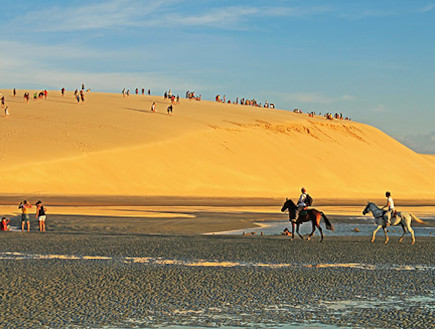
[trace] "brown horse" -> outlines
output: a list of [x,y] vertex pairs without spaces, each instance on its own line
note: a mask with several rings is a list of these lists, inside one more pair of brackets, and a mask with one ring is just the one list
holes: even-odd
[[330,230],[334,230],[333,226],[323,212],[319,211],[315,209],[310,209],[304,210],[300,212],[298,218],[296,219],[296,212],[298,208],[291,199],[287,199],[283,206],[281,210],[283,212],[288,209],[289,213],[289,220],[292,224],[292,234],[291,241],[294,237],[295,224],[297,233],[302,239],[304,238],[299,232],[299,227],[301,223],[311,221],[312,225],[312,231],[307,237],[308,241],[314,234],[316,226],[320,232],[321,236],[320,242],[323,242],[323,234],[322,229],[320,226],[320,221],[323,217],[326,225],[326,229]]

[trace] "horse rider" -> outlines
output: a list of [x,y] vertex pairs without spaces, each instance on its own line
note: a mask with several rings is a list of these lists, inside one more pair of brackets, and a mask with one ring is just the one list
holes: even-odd
[[391,219],[395,216],[396,212],[393,199],[392,200],[391,194],[388,190],[385,195],[386,195],[387,199],[387,203],[382,209],[388,208],[387,209],[385,216],[387,219],[387,224],[390,225],[391,223]]
[[301,194],[297,203],[297,208],[298,206],[297,212],[298,214],[302,211],[306,209],[308,205],[305,203],[307,196],[306,190],[303,186],[301,189]]

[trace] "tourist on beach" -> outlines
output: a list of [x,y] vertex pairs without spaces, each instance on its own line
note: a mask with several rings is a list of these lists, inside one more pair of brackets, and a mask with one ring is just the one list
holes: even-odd
[[81,90],[80,91],[80,97],[82,102],[86,101],[85,100],[84,91],[83,89]]
[[152,94],[151,93],[151,90],[149,88],[148,90],[148,95]]
[[16,90],[14,87],[13,92],[13,97],[17,96],[16,95]]
[[170,114],[172,114],[173,108],[172,103],[167,109],[168,116]]
[[65,88],[62,88],[61,91],[62,96],[64,96],[65,92]]
[[39,224],[39,231],[41,232],[45,232],[45,227],[46,213],[46,209],[43,205],[41,201],[39,200],[36,204],[37,207],[35,216],[38,220]]
[[155,102],[153,102],[151,108],[151,112],[155,113],[156,111],[156,106]]
[[143,87],[141,91],[142,93],[143,96],[145,92],[145,89]]
[[5,117],[9,116],[9,112],[8,107],[7,105],[4,112],[5,112]]
[[31,204],[28,203],[27,200],[22,201],[18,207],[22,211],[21,218],[22,225],[21,226],[22,230],[21,230],[23,233],[25,225],[26,221],[27,223],[27,231],[30,231],[30,221],[28,211],[28,209],[32,207]]
[[1,222],[0,225],[0,230],[3,231],[9,231],[10,229],[10,225],[7,224],[10,222],[10,219],[8,219],[4,217],[3,217]]
[[5,105],[5,98],[3,95],[0,100],[1,100],[1,106],[4,107]]
[[387,219],[387,224],[389,225],[391,224],[391,220],[395,215],[396,211],[395,210],[394,202],[389,191],[387,191],[385,195],[386,195],[387,199],[387,203],[382,209],[388,208],[387,209],[387,211],[385,215]]

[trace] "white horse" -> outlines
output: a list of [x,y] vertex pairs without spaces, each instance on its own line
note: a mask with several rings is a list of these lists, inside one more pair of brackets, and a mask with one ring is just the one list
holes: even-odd
[[[402,236],[399,238],[399,242],[403,242],[403,238],[407,231],[411,233],[412,240],[411,244],[415,244],[415,238],[414,231],[411,227],[411,223],[412,219],[421,224],[425,224],[425,222],[421,220],[414,215],[407,212],[396,212],[396,216],[391,218],[391,227],[399,224],[402,226],[403,232]],[[372,202],[369,202],[363,211],[363,216],[370,212],[372,213],[375,219],[375,223],[379,226],[373,231],[371,242],[374,242],[377,231],[382,227],[384,232],[385,238],[385,244],[387,244],[389,240],[386,229],[387,225],[387,218],[385,215],[385,211]]]

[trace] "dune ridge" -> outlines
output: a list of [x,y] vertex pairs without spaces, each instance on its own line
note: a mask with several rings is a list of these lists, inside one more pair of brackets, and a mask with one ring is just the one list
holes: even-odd
[[[183,99],[175,106],[173,116],[165,114],[169,102],[162,97],[134,95],[124,99],[121,94],[87,93],[85,104],[77,104],[70,91],[62,98],[59,91],[50,91],[46,100],[31,101],[27,104],[18,96],[13,98],[9,90],[3,90],[11,115],[0,119],[0,160],[2,164],[0,175],[0,194],[101,195],[160,196],[273,197],[296,196],[302,185],[317,198],[377,198],[390,189],[395,197],[412,199],[425,198],[430,199],[435,197],[435,157],[416,153],[374,127],[351,121],[328,121],[322,117],[309,118],[307,114],[296,114],[287,111],[264,109],[205,101],[200,102]],[[157,113],[150,113],[152,101],[157,102]]]

